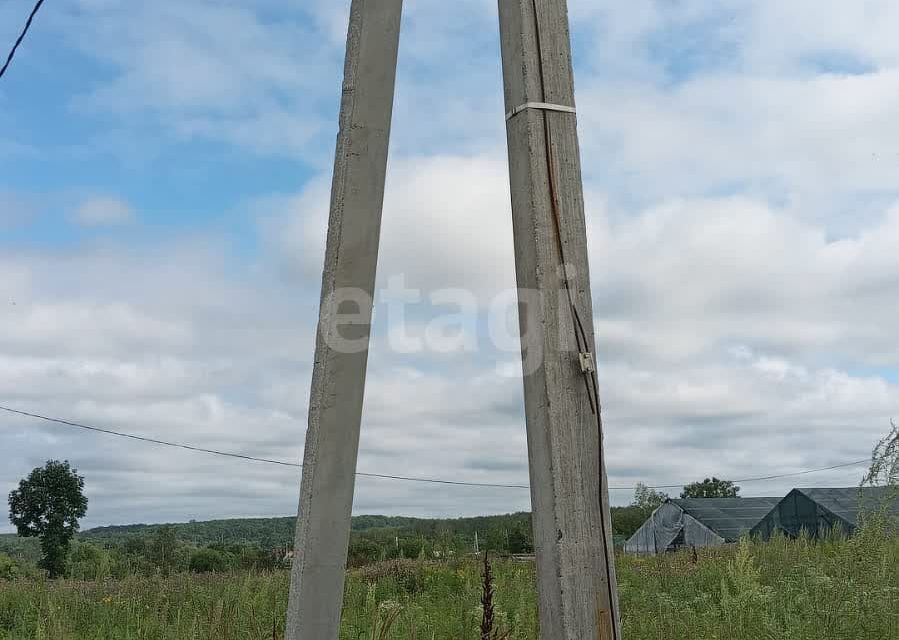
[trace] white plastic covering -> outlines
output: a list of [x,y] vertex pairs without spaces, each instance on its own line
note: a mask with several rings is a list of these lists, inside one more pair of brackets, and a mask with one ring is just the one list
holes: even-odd
[[719,546],[725,544],[726,540],[683,511],[681,507],[669,502],[659,507],[625,544],[625,551],[629,553],[655,555],[678,548]]

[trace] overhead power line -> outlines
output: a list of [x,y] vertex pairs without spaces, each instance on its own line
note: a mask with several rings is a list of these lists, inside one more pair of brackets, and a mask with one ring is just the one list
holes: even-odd
[[45,0],[38,0],[35,5],[30,14],[21,33],[15,42],[2,68],[0,68],[0,79],[4,76],[12,61],[18,49],[28,32],[34,19]]
[[301,466],[294,463],[220,451],[212,449],[136,435],[102,428],[27,412],[0,406],[0,410],[10,413],[71,427],[128,439],[164,446],[220,456],[292,467]]
[[[851,462],[843,463],[827,467],[805,470],[781,474],[741,479],[731,480],[735,484],[742,484],[752,482],[756,482],[800,476],[858,466],[871,463],[871,459],[864,459]],[[683,483],[679,484],[650,486],[646,488],[657,490],[660,489],[675,489],[685,487],[688,483]]]
[[[64,426],[157,445],[230,458],[294,468],[302,468],[301,464],[285,461],[229,452],[132,434],[42,415],[0,405],[0,411]],[[358,477],[372,478],[418,483],[459,486],[528,490],[529,485],[473,482],[375,473],[357,472]],[[858,466],[870,463],[869,458],[831,466],[773,475],[739,479],[732,482],[741,484],[794,477]],[[683,488],[687,483],[657,485],[646,487],[654,490]],[[610,490],[625,491],[633,491],[636,487],[609,487]]]
[[[0,411],[40,420],[61,425],[127,439],[169,447],[219,456],[295,468],[302,468],[302,464],[241,454],[136,435],[42,415],[0,406]],[[481,483],[455,481],[439,479],[422,478],[373,473],[357,472],[356,476],[412,482],[451,485],[519,489],[529,489],[527,485]]]

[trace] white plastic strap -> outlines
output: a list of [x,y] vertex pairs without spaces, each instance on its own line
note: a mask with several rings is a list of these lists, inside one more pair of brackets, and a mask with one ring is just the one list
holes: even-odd
[[513,110],[506,114],[506,121],[510,120],[517,115],[522,112],[529,109],[536,109],[548,111],[552,111],[575,114],[577,110],[573,107],[540,102],[529,102],[513,109]]

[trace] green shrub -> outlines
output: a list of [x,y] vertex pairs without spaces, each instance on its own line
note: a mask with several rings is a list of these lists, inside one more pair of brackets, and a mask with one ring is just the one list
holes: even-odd
[[376,562],[382,559],[382,549],[378,544],[367,538],[361,537],[351,541],[348,552],[348,566],[357,567]]
[[20,569],[18,563],[8,556],[4,554],[0,554],[0,580],[5,580],[7,581],[15,579],[19,577]]
[[24,579],[36,579],[45,574],[37,567],[36,563],[31,562],[0,553],[0,582],[9,582]]
[[220,573],[230,570],[230,558],[223,552],[209,548],[204,548],[196,551],[191,554],[189,564],[189,568],[192,573]]
[[237,549],[236,557],[237,567],[243,570],[264,571],[268,571],[273,570],[279,566],[280,560],[277,554],[266,551],[258,547],[242,546]]
[[66,574],[68,578],[79,580],[99,580],[112,576],[112,561],[109,553],[104,549],[89,543],[74,542],[69,551],[66,562]]

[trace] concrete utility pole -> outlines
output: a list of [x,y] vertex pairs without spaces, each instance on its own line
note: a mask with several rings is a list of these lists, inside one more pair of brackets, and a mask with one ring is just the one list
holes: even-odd
[[540,630],[542,640],[621,640],[612,537],[604,461],[598,387],[596,382],[593,319],[587,253],[583,192],[574,102],[573,76],[566,0],[499,0],[507,121],[517,278],[520,291],[520,317],[534,534],[537,559]]
[[322,290],[322,296],[310,404],[286,632],[287,640],[337,640],[339,632],[364,390],[374,288],[396,72],[402,0],[352,0],[345,71]]

